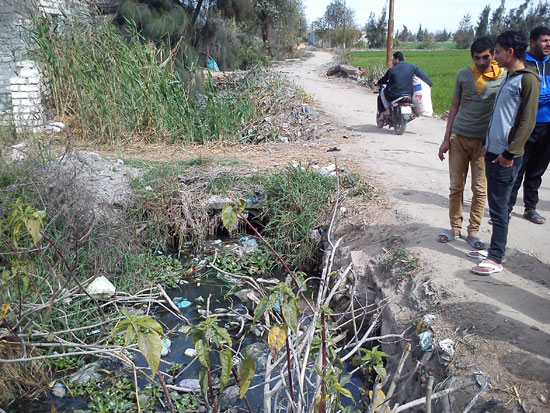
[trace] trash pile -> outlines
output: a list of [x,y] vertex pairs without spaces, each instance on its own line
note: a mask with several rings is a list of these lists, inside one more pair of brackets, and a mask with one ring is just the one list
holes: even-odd
[[[217,77],[214,81],[220,92],[222,98],[229,99],[249,92],[249,98],[255,101],[255,120],[250,124],[245,126],[241,131],[243,140],[255,143],[270,141],[292,142],[299,140],[310,140],[319,138],[320,128],[311,122],[319,117],[318,111],[307,103],[307,95],[287,81],[282,75],[266,70],[247,72],[234,72],[228,73],[223,78]],[[246,85],[246,89],[241,85]]]

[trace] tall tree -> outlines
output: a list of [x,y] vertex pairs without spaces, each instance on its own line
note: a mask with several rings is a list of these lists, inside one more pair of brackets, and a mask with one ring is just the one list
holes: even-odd
[[499,7],[494,10],[491,17],[490,26],[490,31],[491,35],[496,36],[505,30],[505,0],[501,0]]
[[490,5],[486,5],[482,11],[479,16],[477,27],[475,33],[475,37],[479,37],[488,34],[489,22],[489,17],[491,9]]
[[422,28],[422,26],[420,23],[419,28],[416,37],[416,41],[422,42],[421,41],[423,40],[424,32]]
[[366,36],[369,43],[369,48],[382,48],[386,43],[387,36],[386,13],[386,8],[384,7],[378,20],[373,12],[370,13],[365,29]]
[[468,12],[468,14],[464,15],[461,21],[457,30],[454,35],[454,40],[458,49],[464,49],[468,48],[474,39],[474,32],[473,27],[471,21],[471,16]]

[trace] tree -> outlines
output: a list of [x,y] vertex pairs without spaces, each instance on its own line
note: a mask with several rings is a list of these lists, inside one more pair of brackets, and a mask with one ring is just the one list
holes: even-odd
[[464,49],[468,48],[474,39],[474,32],[473,27],[471,21],[471,16],[468,12],[468,14],[464,15],[461,21],[457,30],[454,35],[454,40],[458,49]]
[[422,29],[422,25],[420,23],[419,28],[416,37],[416,41],[422,42],[421,41],[423,40],[424,32]]
[[381,48],[385,45],[387,37],[386,14],[386,8],[384,8],[381,13],[380,17],[377,19],[373,11],[370,13],[365,29],[366,36],[369,43],[369,48]]
[[505,30],[505,0],[501,0],[499,7],[494,10],[491,17],[490,26],[490,31],[491,35],[496,36]]
[[444,31],[437,31],[435,34],[435,41],[438,42],[444,42],[448,41],[451,38],[452,34],[445,29],[442,30]]
[[[346,28],[355,28],[355,13],[353,9],[347,8],[342,0],[333,0],[327,7],[322,18],[325,24],[326,30],[326,37],[330,46],[341,42],[337,42],[331,41],[331,31],[346,26]],[[342,40],[341,41],[343,44],[343,36],[341,36]]]
[[489,22],[489,16],[491,8],[490,5],[486,5],[482,11],[479,16],[477,27],[475,33],[475,37],[480,37],[485,35],[488,34]]
[[399,41],[403,42],[407,42],[411,40],[413,36],[412,32],[409,31],[407,27],[408,26],[403,25],[403,30],[396,35],[396,37]]

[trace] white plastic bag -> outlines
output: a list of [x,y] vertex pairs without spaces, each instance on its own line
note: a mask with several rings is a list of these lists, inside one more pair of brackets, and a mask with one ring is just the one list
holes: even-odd
[[431,94],[431,89],[429,85],[421,79],[414,75],[412,80],[413,86],[413,109],[417,116],[426,116],[431,117],[433,114],[433,108]]

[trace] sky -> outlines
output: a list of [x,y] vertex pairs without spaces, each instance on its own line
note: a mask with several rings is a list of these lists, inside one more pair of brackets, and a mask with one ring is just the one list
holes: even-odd
[[[460,21],[465,14],[469,12],[472,17],[472,22],[475,28],[480,13],[487,3],[491,5],[492,11],[499,5],[501,1],[477,0],[394,0],[394,18],[395,30],[401,30],[405,24],[411,32],[416,32],[420,24],[432,32],[445,29],[453,33],[458,27]],[[389,0],[346,0],[347,7],[354,10],[356,23],[362,28],[367,21],[369,14],[373,11],[378,18],[384,6],[389,7]],[[327,5],[331,3],[331,0],[302,0],[305,7],[305,14],[309,23],[323,15]],[[506,0],[505,5],[507,11],[520,5],[525,0]],[[539,4],[535,0],[533,4]]]

